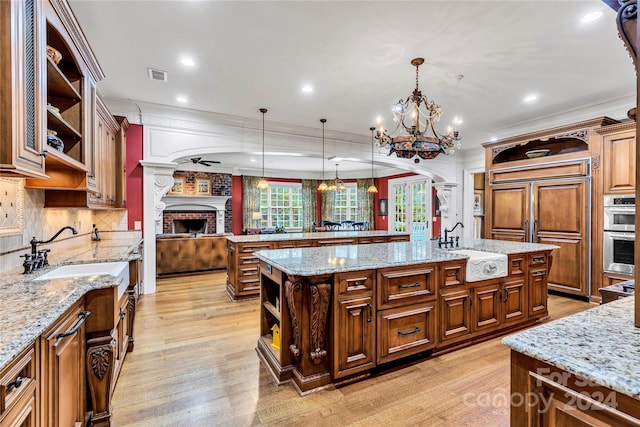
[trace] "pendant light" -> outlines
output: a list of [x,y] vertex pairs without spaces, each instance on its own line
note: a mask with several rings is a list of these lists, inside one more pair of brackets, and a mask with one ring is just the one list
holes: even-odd
[[262,114],[262,179],[257,183],[257,188],[261,190],[265,190],[269,188],[269,185],[265,178],[264,168],[265,156],[265,115],[268,109],[262,108],[259,110]]
[[319,119],[322,124],[322,181],[317,190],[323,192],[327,191],[328,187],[325,181],[325,170],[324,166],[325,154],[325,124],[327,120],[323,118],[324,119]]
[[370,127],[371,135],[371,174],[372,184],[368,187],[367,192],[370,193],[378,193],[378,189],[376,187],[374,183],[374,167],[373,163],[374,153],[374,135],[375,127]]

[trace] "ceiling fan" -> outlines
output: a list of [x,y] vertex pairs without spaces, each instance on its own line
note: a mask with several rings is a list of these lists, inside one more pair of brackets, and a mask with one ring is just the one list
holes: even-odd
[[187,163],[190,161],[193,165],[201,164],[208,167],[212,165],[213,164],[219,164],[222,162],[215,160],[206,160],[201,157],[195,157],[189,159],[182,162],[180,163]]

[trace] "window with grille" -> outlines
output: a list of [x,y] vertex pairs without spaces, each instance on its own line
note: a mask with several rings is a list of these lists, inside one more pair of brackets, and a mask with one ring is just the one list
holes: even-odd
[[302,228],[302,211],[303,207],[302,202],[302,188],[301,184],[293,183],[270,183],[269,189],[261,191],[260,202],[260,211],[262,214],[262,219],[258,223],[260,227],[282,227],[286,229],[293,228]]
[[358,216],[358,208],[357,187],[357,183],[345,183],[345,190],[335,192],[335,201],[333,221],[340,222],[348,220],[355,221],[361,220]]

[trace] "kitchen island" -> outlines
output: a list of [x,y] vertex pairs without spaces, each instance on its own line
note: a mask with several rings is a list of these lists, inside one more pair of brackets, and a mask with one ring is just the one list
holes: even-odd
[[[141,246],[142,242],[139,232],[104,232],[102,241],[91,241],[88,235],[54,245],[49,257],[51,266],[29,274],[21,274],[22,268],[6,271],[0,279],[0,298],[3,304],[0,314],[0,425],[71,425],[80,421],[84,426],[89,417],[94,426],[109,425],[111,412],[111,395],[126,352],[133,349],[133,325],[140,281]],[[38,280],[60,266],[88,263],[124,263],[121,276],[95,275]]]
[[511,348],[511,426],[548,426],[587,425],[640,426],[640,329],[634,326],[634,297],[627,297],[503,338],[503,343]]
[[[398,363],[404,363],[418,355],[426,357],[445,353],[547,319],[547,281],[553,245],[470,239],[461,241],[458,248],[440,249],[434,241],[421,241],[259,251],[254,254],[260,260],[261,290],[261,328],[257,346],[258,356],[278,383],[292,382],[301,395],[327,386],[357,380]],[[477,261],[487,255],[489,260],[479,270]]]
[[258,298],[260,294],[260,281],[258,271],[258,260],[252,253],[260,250],[294,248],[342,245],[349,245],[392,242],[397,241],[409,241],[411,236],[407,233],[401,233],[376,230],[378,231],[348,231],[326,232],[269,234],[227,236],[227,293],[233,301],[245,299]]

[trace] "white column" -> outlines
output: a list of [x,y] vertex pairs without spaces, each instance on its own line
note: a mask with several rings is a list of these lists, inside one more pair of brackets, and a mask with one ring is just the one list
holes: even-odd
[[144,227],[143,231],[144,247],[143,272],[143,286],[142,293],[155,293],[156,285],[156,260],[155,256],[156,250],[156,234],[162,232],[162,212],[165,206],[161,199],[169,191],[173,184],[173,173],[175,169],[176,163],[160,163],[140,161],[140,163],[143,167],[143,188],[147,190],[143,192],[143,211]]
[[[458,220],[457,213],[457,190],[458,184],[456,183],[439,182],[433,184],[437,191],[437,196],[440,202],[441,222],[441,226],[440,235],[444,237],[444,228],[450,229],[455,225]],[[455,235],[461,235],[462,233],[457,228]]]
[[225,232],[225,210],[223,209],[217,209],[216,214],[216,234],[220,234]]

